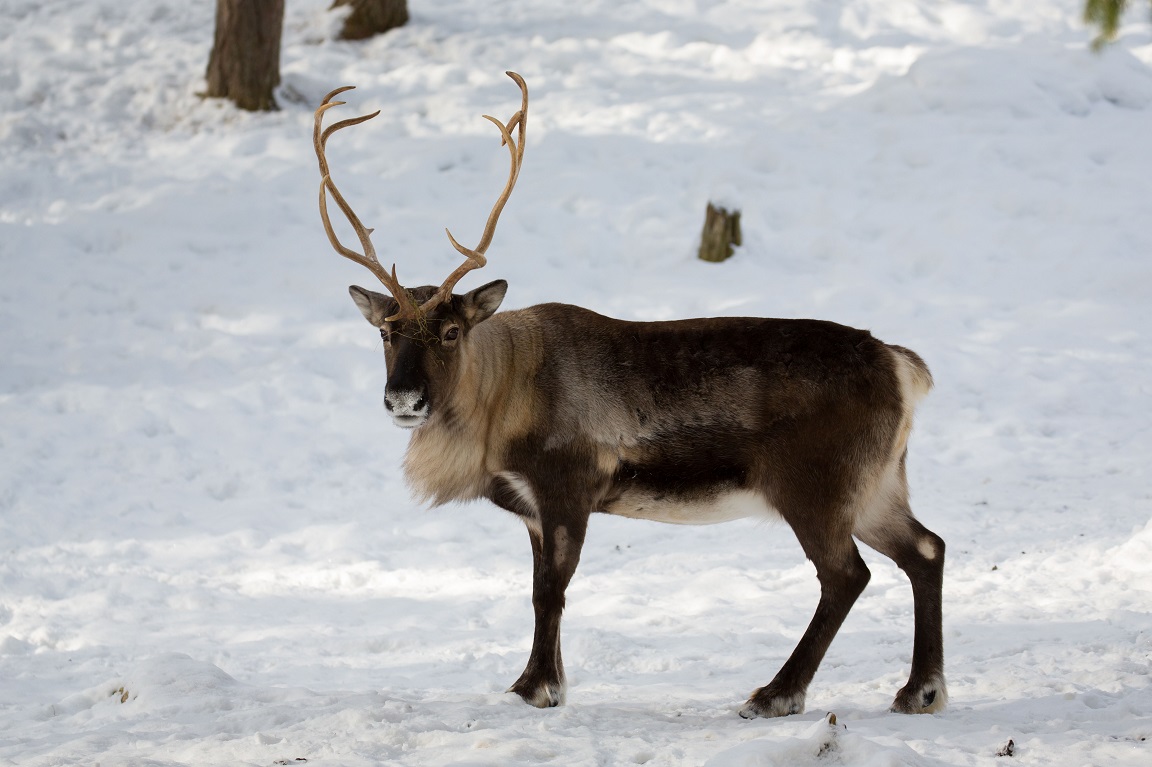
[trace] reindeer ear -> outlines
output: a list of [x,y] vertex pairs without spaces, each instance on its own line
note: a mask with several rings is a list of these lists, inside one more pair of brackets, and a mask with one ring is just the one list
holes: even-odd
[[505,296],[508,286],[506,280],[496,280],[472,291],[460,297],[462,310],[467,321],[473,325],[480,323],[494,314],[498,309]]
[[382,325],[385,318],[395,313],[398,308],[396,301],[390,297],[354,285],[349,287],[349,294],[368,322],[374,326],[378,327]]

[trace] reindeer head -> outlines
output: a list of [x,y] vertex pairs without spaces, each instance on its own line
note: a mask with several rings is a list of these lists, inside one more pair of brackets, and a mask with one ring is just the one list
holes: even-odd
[[[348,291],[368,322],[379,328],[386,356],[387,376],[384,404],[397,426],[413,429],[423,424],[456,381],[461,347],[466,347],[470,331],[497,311],[507,289],[507,281],[497,280],[463,295],[453,295],[430,310],[414,317],[393,319],[400,307],[395,298],[352,285]],[[411,289],[411,296],[417,301],[428,301],[438,290],[433,285]]]
[[[328,94],[315,112],[314,143],[322,177],[319,200],[321,217],[329,240],[338,253],[368,268],[388,289],[390,296],[351,285],[349,292],[366,319],[380,331],[386,353],[388,380],[384,401],[396,424],[407,429],[421,426],[429,417],[454,378],[460,349],[466,345],[470,330],[497,311],[508,285],[499,279],[461,296],[451,293],[457,282],[469,271],[483,267],[498,219],[515,185],[523,157],[528,98],[526,83],[516,72],[506,72],[521,87],[522,107],[506,124],[490,116],[483,116],[498,127],[512,159],[508,182],[491,211],[479,244],[473,249],[465,248],[447,231],[450,242],[466,259],[439,287],[404,288],[397,279],[395,264],[389,274],[378,261],[370,236],[373,230],[364,226],[332,181],[325,153],[327,139],[337,130],[369,120],[380,112],[348,119],[322,129],[323,116],[328,109],[343,104],[330,99],[352,87],[347,85]],[[362,253],[341,245],[333,230],[326,205],[329,192],[361,241]],[[518,127],[517,141],[513,139],[512,130]]]

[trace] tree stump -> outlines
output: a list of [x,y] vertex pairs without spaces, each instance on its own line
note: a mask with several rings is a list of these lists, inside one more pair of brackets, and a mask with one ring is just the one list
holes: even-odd
[[742,239],[740,223],[740,211],[730,211],[708,202],[698,255],[701,260],[711,262],[721,262],[733,256],[735,246],[741,245]]
[[403,25],[409,20],[406,0],[334,0],[330,10],[342,6],[351,6],[352,10],[343,23],[339,38],[345,40],[358,40],[365,39]]

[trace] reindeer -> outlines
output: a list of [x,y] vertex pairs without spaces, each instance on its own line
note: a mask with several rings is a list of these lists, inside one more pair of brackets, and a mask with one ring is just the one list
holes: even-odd
[[[465,260],[440,286],[405,287],[379,263],[369,233],[332,181],[324,149],[331,133],[375,117],[378,112],[322,127],[324,115],[348,87],[331,92],[315,112],[314,141],[322,178],[319,201],[324,228],[335,251],[372,271],[390,295],[350,286],[352,300],[383,340],[387,373],[384,403],[395,424],[412,432],[403,465],[413,495],[434,505],[484,498],[523,520],[531,540],[534,635],[526,668],[510,689],[536,708],[563,704],[567,689],[559,642],[566,588],[577,566],[590,517],[594,512],[680,524],[709,524],[752,516],[784,518],[816,569],[822,592],[814,616],[794,651],[770,683],[754,691],[739,713],[747,719],[803,713],[808,685],[846,615],[871,578],[854,538],[891,558],[910,578],[914,600],[914,640],[910,676],[890,707],[897,713],[935,713],[946,705],[941,614],[944,541],[915,520],[909,505],[905,463],[914,407],[933,385],[925,362],[911,350],[881,342],[868,332],[820,320],[729,317],[656,322],[619,321],[573,305],[551,303],[497,313],[508,286],[499,279],[462,294],[452,292],[462,276],[487,264],[485,254],[522,166],[529,94],[523,78],[508,71],[521,90],[522,106],[506,124],[485,114],[499,129],[511,157],[511,171],[475,249],[448,238]],[[361,243],[361,253],[344,246],[332,229],[326,196],[333,197]]]

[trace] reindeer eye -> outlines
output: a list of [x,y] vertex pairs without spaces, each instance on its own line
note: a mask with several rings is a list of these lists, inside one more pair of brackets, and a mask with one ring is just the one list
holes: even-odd
[[380,333],[382,340],[385,344],[389,344],[389,333],[387,329],[382,327],[380,329]]
[[453,341],[457,339],[459,335],[459,327],[453,326],[446,331],[444,335],[444,340],[449,341]]

